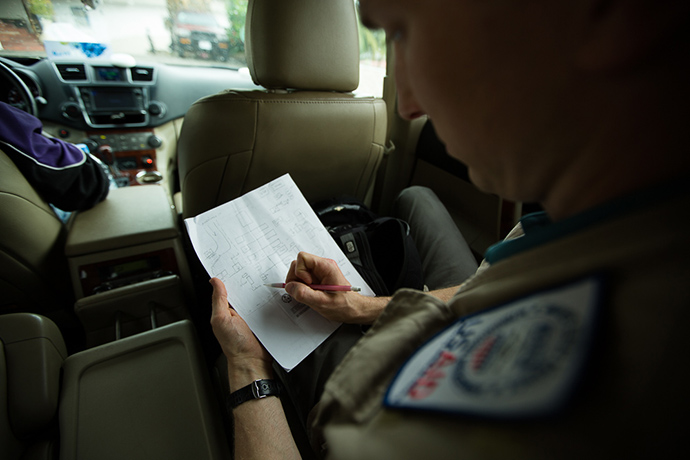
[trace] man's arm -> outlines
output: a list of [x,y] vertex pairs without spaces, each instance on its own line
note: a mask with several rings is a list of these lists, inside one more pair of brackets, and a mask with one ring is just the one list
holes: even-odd
[[[236,459],[300,459],[301,457],[294,441],[284,413],[280,399],[276,397],[267,397],[262,399],[256,399],[245,402],[233,409],[234,427],[234,450]],[[231,364],[228,360],[229,381],[231,392],[241,388],[258,379],[272,378],[272,372],[268,372],[264,369],[248,367],[240,363]]]
[[3,128],[0,132],[0,147],[12,160],[24,176],[43,197],[47,201],[65,211],[85,210],[105,199],[109,191],[109,180],[100,165],[76,146],[56,138],[48,138],[42,134],[42,124],[39,119],[0,101],[0,124]]
[[[213,287],[211,324],[215,335],[227,359],[230,390],[235,391],[258,379],[269,379],[273,377],[272,360],[270,356],[258,341],[244,321],[228,304],[226,288],[219,279],[214,278],[210,281]],[[233,410],[235,442],[235,459],[300,459],[301,457],[292,436],[279,398],[270,396],[262,399],[251,400],[241,404]]]
[[[311,284],[337,284],[346,285],[350,284],[333,260],[322,258],[301,251],[292,263],[286,278],[286,291],[296,300],[308,306],[330,320],[353,324],[372,324],[384,310],[392,297],[374,297],[364,296],[355,292],[341,292],[333,293],[313,290],[306,285]],[[446,302],[454,295],[459,286],[455,286],[428,292]]]

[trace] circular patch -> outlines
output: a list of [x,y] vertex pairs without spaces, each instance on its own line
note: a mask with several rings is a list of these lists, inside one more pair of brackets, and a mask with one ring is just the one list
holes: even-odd
[[535,383],[555,370],[560,360],[568,356],[570,350],[574,345],[577,333],[577,318],[572,312],[554,305],[529,305],[502,318],[494,325],[471,342],[466,351],[458,360],[453,370],[453,378],[456,384],[465,391],[474,394],[490,394],[494,396],[517,392],[522,388]]
[[383,403],[389,408],[425,410],[507,419],[531,418],[553,414],[564,408],[578,386],[591,350],[601,292],[602,279],[593,276],[543,291],[461,318],[433,337],[413,354],[402,367],[388,389]]

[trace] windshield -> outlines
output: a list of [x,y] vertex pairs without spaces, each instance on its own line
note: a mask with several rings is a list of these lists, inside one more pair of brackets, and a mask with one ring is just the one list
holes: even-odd
[[[139,62],[155,62],[192,66],[225,66],[237,69],[245,67],[244,40],[245,17],[248,0],[1,0],[0,5],[0,55],[8,57],[69,57],[73,52],[88,57],[103,56],[110,54],[125,54],[134,57]],[[358,92],[381,97],[383,77],[385,73],[385,38],[382,32],[372,32],[360,26],[361,82]]]

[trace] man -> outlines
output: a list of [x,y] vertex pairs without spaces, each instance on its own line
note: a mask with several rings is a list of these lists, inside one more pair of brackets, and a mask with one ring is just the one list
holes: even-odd
[[[331,458],[600,458],[661,457],[682,449],[682,424],[689,405],[685,394],[690,267],[686,232],[690,162],[687,151],[690,3],[670,0],[488,0],[361,0],[360,7],[365,24],[386,30],[395,47],[399,113],[409,119],[428,114],[450,154],[468,165],[471,179],[479,188],[511,200],[541,203],[547,213],[523,219],[524,236],[499,244],[485,254],[489,266],[455,290],[435,296],[403,289],[388,302],[355,295],[331,296],[309,290],[304,282],[347,283],[333,262],[300,253],[287,276],[287,292],[323,314],[347,322],[375,322],[331,376],[313,416],[312,439]],[[228,359],[231,389],[272,376],[271,360],[236,313],[228,308],[223,285],[214,278],[212,327]],[[277,397],[245,402],[234,409],[237,458],[292,458],[298,456]]]

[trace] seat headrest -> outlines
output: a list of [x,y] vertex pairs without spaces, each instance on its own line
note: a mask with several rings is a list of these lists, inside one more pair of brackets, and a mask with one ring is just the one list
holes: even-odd
[[254,83],[269,89],[291,89],[347,92],[356,89],[359,84],[359,49],[358,28],[354,2],[350,0],[249,0],[246,22],[246,50],[248,66]]

